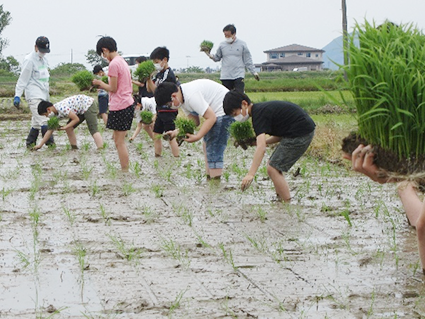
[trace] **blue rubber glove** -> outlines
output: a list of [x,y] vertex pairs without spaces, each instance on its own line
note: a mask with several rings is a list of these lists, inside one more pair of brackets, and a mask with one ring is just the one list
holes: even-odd
[[14,102],[13,103],[15,107],[19,107],[20,103],[20,97],[16,96],[14,98]]

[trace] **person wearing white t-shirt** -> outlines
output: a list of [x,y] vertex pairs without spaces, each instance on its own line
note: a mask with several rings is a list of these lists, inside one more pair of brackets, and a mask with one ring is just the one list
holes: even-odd
[[[140,95],[133,95],[136,102],[135,113],[136,120],[138,124],[135,131],[128,141],[132,142],[140,132],[142,128],[145,130],[152,140],[154,140],[153,127],[155,121],[156,115],[156,105],[154,97],[140,97]],[[152,122],[148,124],[142,122],[141,111],[147,111],[153,114]]]
[[[207,179],[215,179],[219,180],[222,174],[224,161],[224,153],[229,136],[228,126],[234,121],[232,117],[225,115],[223,108],[223,101],[224,97],[228,91],[226,87],[214,81],[206,79],[198,79],[178,86],[174,83],[166,82],[161,83],[156,89],[154,95],[157,105],[168,105],[172,108],[176,109],[181,108],[187,117],[193,119],[198,126],[200,123],[200,116],[205,119],[196,134],[187,134],[186,142],[193,143],[203,138],[203,144],[206,163],[206,169]],[[175,138],[178,133],[178,129],[166,132],[171,138]]]

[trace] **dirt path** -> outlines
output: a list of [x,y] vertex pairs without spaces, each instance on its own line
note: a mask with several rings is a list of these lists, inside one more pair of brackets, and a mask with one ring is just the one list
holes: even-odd
[[56,134],[57,148],[30,152],[24,148],[29,121],[0,122],[0,203],[0,318],[32,318],[36,316],[64,318],[157,318],[161,317],[190,318],[238,317],[285,318],[419,318],[425,315],[425,279],[420,270],[415,231],[408,226],[393,185],[377,185],[342,168],[305,157],[294,168],[301,167],[301,176],[288,176],[294,201],[290,206],[275,202],[272,184],[262,168],[252,186],[245,194],[239,191],[240,181],[250,164],[253,149],[245,151],[228,146],[226,172],[221,185],[208,184],[203,176],[204,166],[200,143],[182,145],[180,159],[171,159],[169,148],[164,148],[164,158],[154,159],[152,143],[143,135],[129,145],[132,168],[129,174],[120,174],[117,156],[109,131],[102,133],[108,146],[104,152],[97,152],[85,126],[76,132],[81,150],[71,151],[64,133]]

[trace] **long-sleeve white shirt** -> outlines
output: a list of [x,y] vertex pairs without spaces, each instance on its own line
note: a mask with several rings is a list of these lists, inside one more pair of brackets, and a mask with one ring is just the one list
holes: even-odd
[[22,65],[21,72],[15,88],[15,96],[21,97],[21,96],[25,90],[25,100],[36,99],[40,99],[44,100],[49,101],[49,79],[48,62],[45,57],[40,58],[37,52],[34,51],[26,56]]
[[212,57],[215,62],[222,61],[220,80],[232,80],[245,77],[245,68],[253,74],[255,73],[255,67],[253,63],[251,54],[245,42],[237,38],[233,43],[221,42],[216,52]]

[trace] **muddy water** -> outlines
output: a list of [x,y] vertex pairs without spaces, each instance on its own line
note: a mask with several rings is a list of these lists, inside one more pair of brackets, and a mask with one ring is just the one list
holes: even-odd
[[103,152],[97,152],[85,126],[76,133],[81,150],[70,151],[65,134],[56,134],[57,148],[28,152],[24,147],[29,122],[0,122],[0,318],[29,318],[54,316],[60,318],[148,318],[169,317],[203,318],[226,317],[312,318],[419,318],[425,315],[425,287],[419,264],[415,230],[409,227],[393,185],[377,185],[344,169],[304,157],[293,169],[301,168],[301,175],[294,177],[290,171],[288,177],[294,200],[290,206],[276,202],[272,184],[263,167],[250,189],[246,193],[239,192],[239,184],[250,164],[253,149],[243,151],[230,145],[226,152],[226,175],[220,185],[208,184],[203,176],[204,166],[200,143],[182,145],[180,159],[173,159],[169,148],[164,148],[162,158],[154,159],[152,143],[142,134],[129,146],[132,168],[130,174],[120,174],[117,155],[109,131],[102,132],[108,147]]

